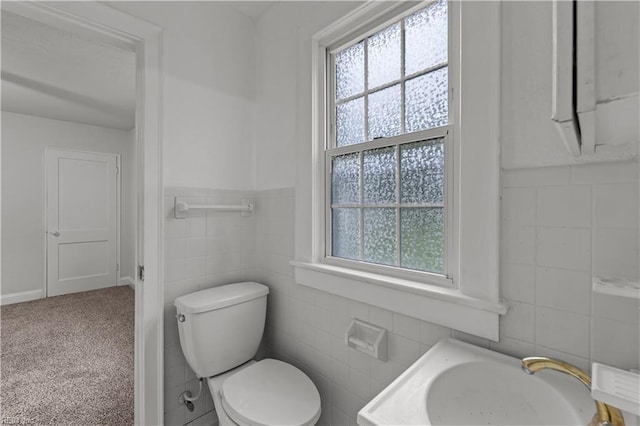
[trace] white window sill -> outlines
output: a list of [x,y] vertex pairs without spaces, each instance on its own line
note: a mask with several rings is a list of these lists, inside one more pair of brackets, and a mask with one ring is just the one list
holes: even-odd
[[481,337],[497,341],[499,336],[498,328],[499,316],[508,312],[505,303],[489,301],[468,296],[455,289],[423,284],[408,280],[396,278],[325,264],[292,261],[291,263],[295,268],[295,277],[298,284],[344,297],[458,330]]

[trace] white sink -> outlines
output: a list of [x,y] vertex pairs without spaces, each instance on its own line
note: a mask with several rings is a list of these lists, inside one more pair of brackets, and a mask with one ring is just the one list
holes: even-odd
[[562,373],[549,370],[541,371],[532,376],[522,373],[520,359],[515,358],[452,339],[446,339],[439,342],[362,409],[358,414],[358,425],[379,425],[587,425],[596,411],[588,389],[575,379]]

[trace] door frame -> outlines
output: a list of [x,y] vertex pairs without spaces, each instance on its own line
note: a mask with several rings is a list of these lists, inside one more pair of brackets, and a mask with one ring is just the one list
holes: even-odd
[[162,115],[162,28],[97,2],[33,2],[2,2],[3,9],[43,23],[59,27],[87,31],[109,43],[128,48],[136,53],[136,150],[135,174],[137,183],[136,265],[145,265],[145,281],[136,277],[135,308],[135,357],[134,406],[136,425],[163,425],[163,262],[163,237],[162,154],[161,137]]
[[[116,243],[116,265],[117,265],[115,286],[120,285],[121,269],[121,226],[122,216],[121,183],[122,164],[121,155],[117,153],[98,152],[61,148],[53,146],[46,146],[44,150],[44,174],[45,178],[44,187],[44,208],[43,217],[45,234],[44,243],[44,265],[43,270],[44,274],[43,293],[43,297],[49,297],[49,276],[48,272],[49,262],[49,235],[48,218],[49,200],[48,195],[50,182],[46,178],[48,175],[49,157],[53,151],[61,152],[105,155],[115,157],[118,170],[116,174]],[[137,222],[133,227],[137,229]]]

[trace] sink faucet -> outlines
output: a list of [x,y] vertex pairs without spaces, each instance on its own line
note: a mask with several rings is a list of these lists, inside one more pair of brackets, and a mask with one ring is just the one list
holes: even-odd
[[[544,357],[530,357],[522,359],[522,370],[526,373],[532,375],[537,372],[544,369],[550,369],[562,372],[570,375],[582,382],[587,388],[591,389],[591,379],[589,374],[578,368],[568,363],[562,361]],[[596,410],[597,410],[593,420],[602,426],[623,426],[625,425],[623,416],[619,409],[599,401],[595,400]],[[595,423],[592,421],[591,425]]]

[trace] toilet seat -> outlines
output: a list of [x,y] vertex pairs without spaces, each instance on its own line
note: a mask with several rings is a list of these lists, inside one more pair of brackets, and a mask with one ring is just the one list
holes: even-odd
[[315,424],[320,416],[321,410],[319,393],[311,380],[301,371],[295,367],[284,362],[272,359],[265,359],[243,369],[224,380],[220,393],[224,409],[229,417],[238,424],[246,424],[266,426],[273,425],[288,425],[305,426]]

